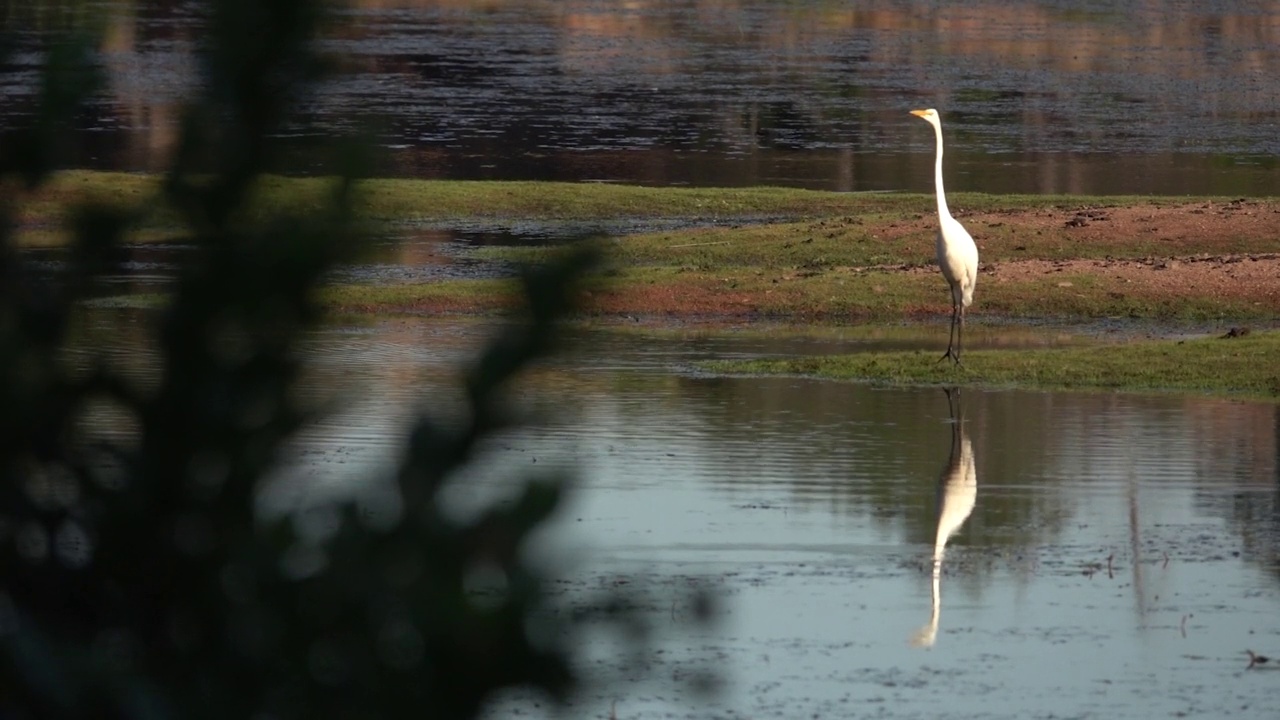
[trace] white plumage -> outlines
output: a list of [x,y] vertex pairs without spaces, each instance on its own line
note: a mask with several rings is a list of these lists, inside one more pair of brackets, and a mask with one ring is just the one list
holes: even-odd
[[965,309],[972,304],[979,263],[977,246],[968,232],[949,212],[944,192],[942,168],[943,156],[943,142],[939,115],[935,109],[911,110],[911,113],[930,123],[935,130],[936,146],[935,179],[939,224],[939,229],[936,239],[936,258],[941,271],[950,288],[953,308],[950,337],[947,351],[939,361],[950,357],[959,366],[961,351]]

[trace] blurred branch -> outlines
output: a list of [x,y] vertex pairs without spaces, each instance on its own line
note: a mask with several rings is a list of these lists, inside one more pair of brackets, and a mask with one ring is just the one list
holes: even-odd
[[[557,324],[569,309],[572,285],[593,259],[584,251],[526,274],[527,311],[496,337],[466,377],[470,411],[458,425],[418,420],[397,478],[398,509],[375,517],[349,506],[334,507],[332,528],[317,537],[300,533],[292,517],[267,523],[254,514],[255,495],[291,437],[314,415],[296,393],[306,362],[300,340],[324,318],[313,297],[329,272],[363,246],[351,221],[350,192],[366,166],[352,144],[325,211],[251,222],[243,211],[294,103],[326,66],[311,44],[323,17],[320,2],[227,0],[212,4],[203,93],[184,115],[182,140],[163,189],[167,200],[181,209],[198,247],[181,266],[168,307],[152,313],[158,377],[154,384],[133,381],[99,352],[81,367],[67,360],[71,323],[100,277],[115,267],[122,237],[136,217],[105,205],[78,208],[67,271],[57,283],[33,282],[12,242],[13,205],[3,205],[0,227],[0,717],[401,717],[470,718],[501,687],[532,686],[563,700],[576,687],[568,629],[576,614],[549,611],[544,569],[532,565],[523,548],[562,502],[564,477],[526,478],[516,500],[489,508],[469,521],[452,520],[442,511],[440,489],[470,460],[482,439],[513,424],[503,392],[525,368],[554,350]],[[0,169],[34,188],[56,164],[59,134],[98,85],[86,42],[75,40],[50,55],[38,120]],[[95,435],[89,409],[106,402],[134,432],[122,439]],[[604,616],[628,606],[612,595],[596,605]]]

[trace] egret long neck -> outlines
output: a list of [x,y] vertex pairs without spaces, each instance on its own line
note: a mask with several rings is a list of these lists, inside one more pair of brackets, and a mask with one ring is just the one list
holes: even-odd
[[936,124],[930,123],[934,126],[936,142],[935,183],[939,218],[950,217],[949,209],[946,202],[943,185],[943,174],[942,170],[943,162],[943,142],[940,124]]

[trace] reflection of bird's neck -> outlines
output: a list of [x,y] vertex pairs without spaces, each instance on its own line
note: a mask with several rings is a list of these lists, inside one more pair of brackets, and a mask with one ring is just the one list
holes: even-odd
[[935,644],[939,626],[941,601],[940,592],[940,586],[941,566],[944,552],[943,548],[937,548],[934,555],[932,575],[932,605],[930,618],[928,623],[917,630],[911,641],[914,646],[928,648]]
[[943,182],[943,141],[940,123],[930,123],[935,130],[936,144],[935,183],[939,218],[949,218],[950,215],[945,196]]

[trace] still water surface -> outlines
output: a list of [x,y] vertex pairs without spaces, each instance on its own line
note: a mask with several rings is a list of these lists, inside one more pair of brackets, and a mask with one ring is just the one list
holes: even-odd
[[[323,170],[308,147],[337,133],[368,129],[386,152],[385,173],[417,177],[544,179],[707,185],[787,185],[850,191],[930,189],[933,133],[906,110],[931,105],[943,111],[948,147],[948,183],[952,191],[1270,195],[1280,193],[1280,5],[1260,0],[1148,0],[1143,2],[1038,0],[921,3],[890,0],[797,3],[766,0],[563,0],[352,0],[324,41],[344,69],[280,134],[297,154],[282,167],[303,172]],[[73,164],[128,170],[161,168],[173,146],[182,105],[198,82],[197,49],[207,22],[203,3],[59,0],[5,3],[0,26],[14,34],[16,51],[0,67],[0,133],[31,120],[38,91],[37,68],[57,30],[105,26],[100,57],[108,73],[107,89],[79,120]]]
[[[535,373],[517,394],[539,421],[495,440],[455,490],[454,512],[510,494],[524,473],[569,467],[577,476],[577,488],[542,547],[563,566],[557,590],[571,598],[618,583],[650,589],[650,617],[659,630],[643,681],[626,681],[584,699],[574,716],[663,717],[1121,717],[1218,716],[1271,717],[1278,674],[1246,668],[1245,649],[1275,654],[1280,646],[1280,412],[1275,405],[1179,397],[964,389],[954,412],[940,388],[888,389],[796,378],[730,378],[699,375],[690,363],[707,358],[855,351],[869,344],[833,336],[807,341],[708,333],[590,333],[579,336],[575,354]],[[298,440],[296,460],[263,490],[263,513],[293,513],[341,498],[378,503],[406,421],[423,408],[446,415],[458,406],[451,379],[489,330],[482,324],[409,319],[326,329],[315,334],[316,389],[340,387],[348,402]],[[715,624],[691,625],[690,590],[709,590],[718,600]],[[494,717],[540,715],[533,700],[516,694],[492,708]],[[615,671],[614,646],[602,639],[589,652],[588,671]],[[720,678],[720,693],[707,697],[692,691],[689,681],[709,669]]]

